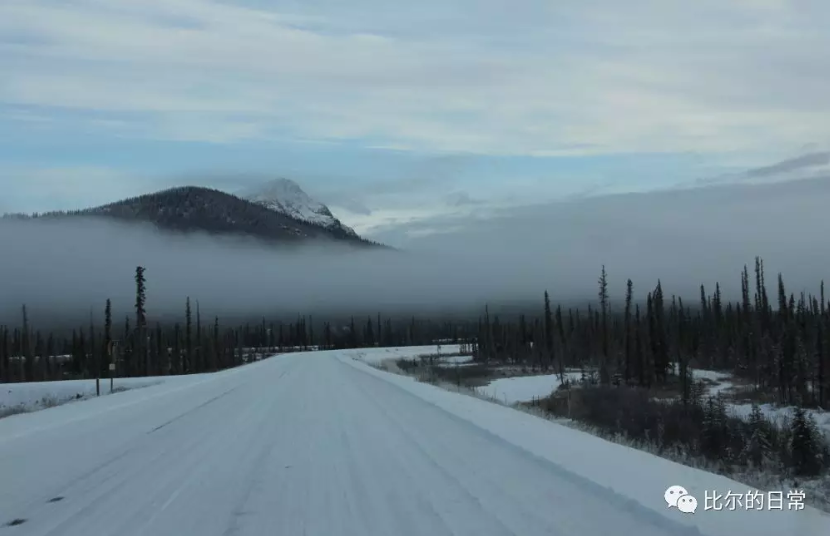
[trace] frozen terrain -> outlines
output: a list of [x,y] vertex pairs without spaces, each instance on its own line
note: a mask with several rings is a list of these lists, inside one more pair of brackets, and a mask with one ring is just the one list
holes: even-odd
[[[509,408],[374,369],[355,359],[356,351],[287,354],[216,374],[190,377],[0,420],[0,523],[14,523],[0,533],[31,536],[148,535],[250,536],[268,534],[323,536],[588,536],[608,534],[736,536],[816,536],[830,534],[830,517],[810,508],[798,511],[703,511],[704,490],[747,492],[747,487],[722,477],[676,464]],[[693,516],[665,506],[663,491],[671,485],[683,485],[702,505]]]
[[[775,406],[771,404],[760,404],[759,407],[763,415],[772,422],[780,424],[792,418],[795,408],[791,406]],[[827,437],[830,441],[830,412],[808,409],[807,408],[806,413],[813,417],[814,421]],[[752,404],[727,404],[727,408],[731,414],[745,419],[749,418],[752,408]]]
[[[422,356],[439,354],[437,345],[431,345],[427,346],[394,347],[384,348],[366,348],[346,350],[342,353],[346,356],[351,357],[371,365],[379,365],[386,360],[409,359],[418,358]],[[440,345],[440,353],[449,355],[459,352],[459,345],[455,344]],[[446,361],[451,358],[442,358],[442,361]],[[462,357],[461,359],[469,360],[469,357]]]
[[[497,379],[482,387],[476,388],[477,392],[487,397],[509,405],[521,402],[527,402],[546,397],[558,389],[561,384],[558,374],[547,374],[545,375],[517,376]],[[571,381],[578,381],[582,373],[567,372],[565,377]]]
[[711,396],[715,396],[719,394],[724,394],[734,388],[731,374],[722,372],[699,369],[692,369],[692,375],[695,382],[702,381],[709,384],[707,392]]
[[[86,399],[97,396],[96,381],[92,380],[71,380],[61,381],[0,384],[0,417],[6,414],[11,413],[34,411],[63,404],[68,402]],[[142,378],[116,378],[113,383],[113,393],[117,392],[154,385],[170,379],[172,377],[146,377]],[[101,379],[100,390],[102,396],[110,394],[110,379]]]
[[[737,417],[747,419],[752,411],[752,403],[737,403],[731,400],[735,393],[735,380],[732,374],[724,372],[695,369],[692,374],[696,381],[703,380],[708,382],[707,395],[712,396],[720,396],[725,398],[728,411]],[[780,425],[792,417],[795,408],[791,406],[778,406],[771,404],[759,404],[759,408],[764,416],[771,421]],[[830,412],[811,409],[807,409],[806,413],[812,416],[818,426],[830,440]]]
[[239,192],[240,197],[274,211],[282,213],[296,219],[330,228],[339,228],[351,235],[357,236],[354,230],[340,222],[331,212],[327,206],[312,198],[295,182],[289,179],[279,178],[260,184]]

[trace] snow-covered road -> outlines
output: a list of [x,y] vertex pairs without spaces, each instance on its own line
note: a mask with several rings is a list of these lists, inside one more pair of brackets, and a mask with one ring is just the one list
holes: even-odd
[[[676,523],[634,502],[609,499],[609,492],[569,476],[552,464],[417,395],[386,376],[337,353],[289,354],[214,375],[205,375],[0,420],[0,534],[35,536],[228,536],[232,535],[343,536],[596,536],[612,533],[648,536],[684,534],[689,524]],[[654,502],[660,508],[661,492],[656,489]],[[18,519],[17,526],[1,526]]]

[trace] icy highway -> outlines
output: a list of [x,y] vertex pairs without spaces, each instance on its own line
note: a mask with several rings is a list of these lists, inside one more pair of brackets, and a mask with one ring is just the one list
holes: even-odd
[[[584,482],[543,459],[444,409],[396,383],[399,379],[370,369],[336,352],[279,356],[227,372],[181,378],[159,385],[0,420],[0,535],[53,536],[229,536],[233,535],[338,536],[584,536],[622,534],[645,536],[691,534],[689,524],[677,523],[634,502],[613,499],[611,491]],[[655,507],[660,508],[662,489],[655,490]],[[804,525],[801,534],[809,534],[817,525]],[[796,534],[785,529],[777,534]]]

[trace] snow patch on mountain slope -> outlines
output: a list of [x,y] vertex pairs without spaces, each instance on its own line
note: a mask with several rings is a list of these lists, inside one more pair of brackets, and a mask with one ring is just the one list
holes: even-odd
[[269,209],[285,214],[296,219],[334,229],[339,228],[352,235],[357,236],[354,230],[340,222],[331,212],[327,206],[315,200],[305,193],[297,183],[289,179],[279,178],[260,184],[239,192],[240,197]]

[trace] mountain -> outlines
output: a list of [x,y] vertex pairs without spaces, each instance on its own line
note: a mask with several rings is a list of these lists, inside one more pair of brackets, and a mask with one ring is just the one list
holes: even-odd
[[89,217],[114,218],[122,221],[151,223],[163,230],[181,232],[205,232],[216,235],[233,235],[246,236],[278,244],[296,244],[314,241],[327,241],[357,246],[382,247],[381,245],[362,238],[350,229],[308,221],[220,191],[202,187],[184,186],[144,195],[89,209],[69,212],[55,212],[30,216],[15,214],[4,217],[27,219],[33,218],[46,219]]
[[359,236],[355,231],[338,220],[325,205],[307,195],[296,182],[283,178],[278,178],[241,191],[235,194],[242,198],[276,212],[287,215],[295,219],[322,226],[337,232],[341,232],[355,237]]

